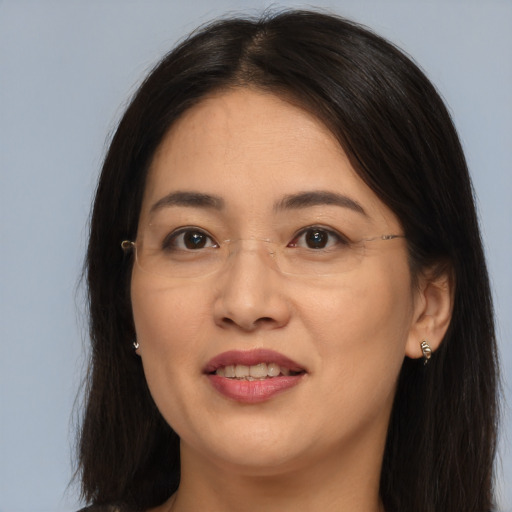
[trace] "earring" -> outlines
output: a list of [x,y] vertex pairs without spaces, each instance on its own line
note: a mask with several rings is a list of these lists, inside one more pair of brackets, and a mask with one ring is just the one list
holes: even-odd
[[136,350],[139,348],[139,344],[137,340],[136,339],[133,343],[133,347],[135,351]]
[[427,341],[423,340],[420,345],[423,355],[424,361],[424,365],[426,365],[431,357],[432,355],[432,350]]

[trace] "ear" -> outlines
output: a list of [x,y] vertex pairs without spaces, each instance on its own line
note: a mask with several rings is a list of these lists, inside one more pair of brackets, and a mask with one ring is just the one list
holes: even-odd
[[430,269],[421,273],[418,277],[416,288],[413,292],[414,298],[414,311],[410,330],[406,345],[406,356],[413,358],[422,358],[423,354],[420,345],[425,339],[433,352],[438,349],[443,339],[451,320],[453,307],[453,300],[455,285],[452,270],[444,264],[441,269],[438,265],[435,269]]

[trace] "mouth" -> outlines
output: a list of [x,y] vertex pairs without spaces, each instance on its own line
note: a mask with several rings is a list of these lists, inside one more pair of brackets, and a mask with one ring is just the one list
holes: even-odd
[[285,356],[274,351],[259,349],[250,351],[231,351],[220,354],[211,360],[204,368],[204,372],[215,390],[229,399],[244,403],[257,403],[268,400],[278,394],[297,385],[307,373],[306,369]]
[[281,376],[295,376],[306,372],[305,370],[299,369],[291,369],[286,367],[282,367],[278,364],[274,362],[269,363],[261,362],[254,365],[249,366],[241,364],[222,366],[216,369],[212,374],[218,375],[224,378],[250,381],[259,380],[264,380]]

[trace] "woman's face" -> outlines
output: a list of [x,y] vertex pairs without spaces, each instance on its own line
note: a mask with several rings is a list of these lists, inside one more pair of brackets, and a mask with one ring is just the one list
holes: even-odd
[[311,115],[276,96],[243,87],[212,95],[186,112],[167,134],[154,158],[147,181],[138,230],[139,261],[146,269],[134,264],[131,289],[134,319],[146,378],[153,397],[161,413],[181,438],[183,455],[252,474],[271,474],[350,454],[359,459],[381,457],[398,373],[409,344],[421,342],[412,335],[416,315],[405,241],[400,238],[347,246],[347,241],[401,233],[400,222],[355,173],[342,149],[329,131]]

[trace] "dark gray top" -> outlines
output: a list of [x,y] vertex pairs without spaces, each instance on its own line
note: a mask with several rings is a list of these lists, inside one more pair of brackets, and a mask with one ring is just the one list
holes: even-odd
[[77,512],[131,512],[126,509],[121,509],[120,507],[108,505],[91,505],[80,510]]

